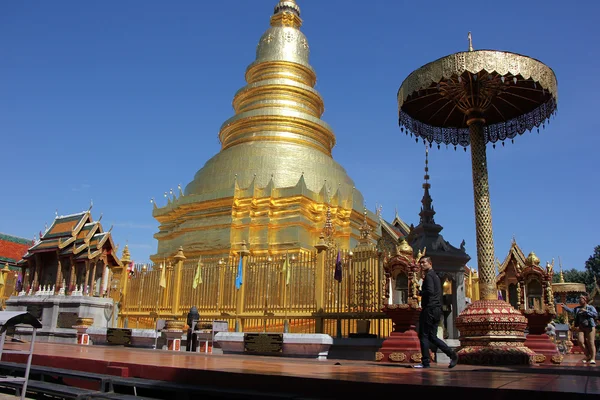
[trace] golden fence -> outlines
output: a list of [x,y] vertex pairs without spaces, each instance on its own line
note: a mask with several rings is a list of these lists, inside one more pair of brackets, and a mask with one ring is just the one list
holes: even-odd
[[16,289],[18,277],[18,272],[6,268],[0,271],[0,273],[3,274],[3,280],[4,284],[0,288],[0,302],[3,309],[6,305],[6,301],[10,296],[18,294],[17,293]]
[[[119,326],[153,328],[157,319],[172,319],[185,320],[191,307],[196,305],[202,320],[226,320],[229,324],[229,329],[247,332],[279,332],[308,333],[321,332],[336,336],[346,336],[359,332],[358,321],[370,321],[369,333],[386,338],[391,330],[391,321],[382,313],[384,276],[382,260],[373,246],[356,247],[353,252],[332,246],[324,251],[307,251],[269,256],[244,256],[241,260],[239,255],[222,258],[206,257],[166,261],[158,265],[136,265],[133,272],[126,280],[125,295],[121,297],[119,316]],[[341,280],[334,279],[336,264],[341,266]],[[241,285],[235,284],[241,269]]]

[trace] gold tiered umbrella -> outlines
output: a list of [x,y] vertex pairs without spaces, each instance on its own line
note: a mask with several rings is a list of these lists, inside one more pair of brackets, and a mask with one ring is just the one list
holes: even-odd
[[461,350],[459,354],[462,363],[483,364],[516,364],[532,362],[532,354],[523,344],[526,319],[507,303],[497,299],[494,264],[494,249],[486,151],[486,144],[513,138],[527,131],[541,128],[557,110],[557,82],[554,72],[540,61],[518,54],[500,51],[483,50],[473,51],[469,33],[469,51],[456,53],[439,59],[412,72],[403,82],[398,92],[399,122],[401,128],[432,145],[436,143],[456,146],[471,147],[475,213],[480,300],[470,305],[458,318],[457,326],[461,333]]

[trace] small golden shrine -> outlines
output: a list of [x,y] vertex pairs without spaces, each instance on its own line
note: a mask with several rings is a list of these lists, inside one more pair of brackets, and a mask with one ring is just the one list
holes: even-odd
[[503,262],[496,261],[498,270],[496,277],[496,284],[499,292],[504,300],[511,304],[511,306],[517,309],[520,309],[518,288],[519,277],[520,272],[525,264],[527,258],[517,243],[515,238],[513,237],[509,251]]
[[517,264],[517,277],[518,281],[517,290],[517,308],[526,312],[548,312],[551,314],[556,314],[556,310],[552,288],[552,282],[554,262],[548,263],[545,268],[541,268],[539,258],[532,251],[525,261],[525,266]]
[[74,292],[83,295],[104,297],[107,293],[112,267],[121,266],[110,230],[104,231],[100,221],[92,221],[91,206],[88,210],[74,214],[61,216],[57,214],[52,224],[28,250],[19,263],[24,277],[23,284],[23,294],[33,295],[40,291],[47,295],[58,294],[70,295]]
[[396,249],[396,254],[389,258],[384,258],[384,268],[385,284],[384,299],[386,303],[382,308],[383,312],[392,319],[393,329],[376,354],[376,361],[408,363],[419,363],[422,357],[416,327],[421,310],[419,293],[422,276],[418,261],[425,254],[420,252],[415,256],[412,248],[403,237]]
[[563,357],[559,352],[556,345],[546,333],[547,326],[556,316],[556,308],[552,286],[554,262],[546,264],[545,268],[541,267],[539,258],[532,251],[526,259],[524,267],[517,263],[517,306],[524,314],[528,322],[528,334],[526,338],[525,345],[536,353],[533,360],[537,363],[544,363],[561,364]]

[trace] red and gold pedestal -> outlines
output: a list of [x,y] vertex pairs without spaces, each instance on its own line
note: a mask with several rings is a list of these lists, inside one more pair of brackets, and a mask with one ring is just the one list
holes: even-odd
[[468,306],[457,318],[456,325],[460,333],[461,348],[458,353],[459,364],[484,365],[522,365],[533,364],[535,353],[524,345],[525,339],[524,331],[528,322],[521,312],[516,310],[507,302],[500,300],[479,300]]
[[529,332],[524,343],[528,348],[535,352],[534,362],[542,364],[560,364],[563,358],[556,345],[546,333],[546,328],[548,324],[556,315],[547,311],[527,310],[523,312],[527,319]]
[[184,321],[168,320],[165,325],[165,329],[161,330],[167,341],[167,346],[168,350],[175,351],[180,351],[181,347],[181,342],[184,331],[185,323]]
[[89,335],[86,333],[88,328],[93,325],[94,319],[92,318],[81,318],[81,317],[76,320],[76,324],[71,327],[77,330],[77,344],[84,345],[89,345],[90,341],[89,340]]
[[[376,354],[376,361],[403,363],[420,363],[422,358],[420,344],[416,328],[421,310],[421,308],[415,305],[401,304],[392,304],[383,306],[382,311],[392,319],[393,325],[393,331],[387,339],[383,342],[382,346]],[[435,357],[431,357],[432,362]]]

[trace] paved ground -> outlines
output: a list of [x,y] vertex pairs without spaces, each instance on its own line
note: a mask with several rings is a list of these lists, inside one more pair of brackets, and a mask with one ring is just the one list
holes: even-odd
[[[583,364],[581,355],[568,355],[562,365],[545,365],[517,367],[491,367],[460,365],[449,371],[446,363],[435,365],[429,370],[412,369],[405,364],[394,364],[365,361],[335,360],[316,360],[236,355],[219,355],[151,350],[104,346],[85,346],[43,343],[36,343],[33,364],[84,371],[200,385],[235,385],[241,389],[261,387],[265,390],[283,385],[301,392],[319,391],[318,387],[329,388],[337,387],[342,391],[351,391],[353,387],[372,390],[376,392],[404,390],[418,392],[424,390],[432,393],[444,395],[452,389],[459,393],[472,392],[473,396],[487,396],[483,392],[494,393],[494,398],[500,398],[498,393],[505,393],[500,397],[513,399],[522,395],[526,398],[537,392],[553,398],[600,394],[600,368]],[[2,361],[24,362],[21,355],[6,355]]]

